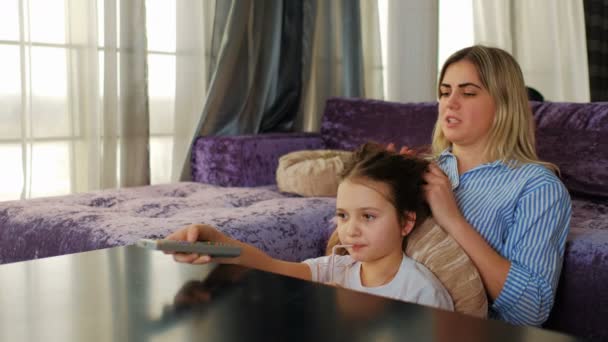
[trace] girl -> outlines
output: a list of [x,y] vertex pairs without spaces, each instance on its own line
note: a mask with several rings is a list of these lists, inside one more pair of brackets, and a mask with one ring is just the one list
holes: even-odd
[[[554,173],[558,171],[556,166],[539,160],[535,151],[533,117],[529,106],[522,72],[514,58],[503,50],[482,46],[474,46],[455,52],[444,64],[440,74],[438,91],[439,113],[433,135],[432,148],[436,159],[425,176],[424,192],[434,218],[464,249],[478,269],[491,300],[490,316],[516,324],[540,325],[547,319],[553,304],[563,259],[571,212],[570,197],[565,187]],[[401,153],[410,154],[410,150],[403,148]]]
[[[233,263],[303,279],[316,281],[329,278],[329,274],[320,274],[318,265],[328,263],[332,257],[337,272],[332,272],[335,267],[325,268],[322,272],[331,272],[333,277],[342,279],[337,285],[351,289],[453,311],[453,303],[448,293],[437,278],[427,268],[404,255],[406,237],[414,227],[428,216],[429,210],[423,199],[422,187],[423,181],[422,176],[428,165],[425,161],[386,151],[381,145],[366,144],[355,153],[342,174],[336,201],[336,224],[340,242],[349,245],[346,249],[348,255],[327,256],[296,263],[273,259],[254,247],[230,238],[209,225],[192,225],[170,235],[166,239],[193,241],[215,241],[242,247],[241,257],[213,260],[222,263]],[[210,256],[194,254],[174,254],[175,261],[199,264],[211,262]]]

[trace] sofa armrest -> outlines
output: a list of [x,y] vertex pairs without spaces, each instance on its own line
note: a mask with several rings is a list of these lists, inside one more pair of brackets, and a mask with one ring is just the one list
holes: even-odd
[[200,137],[195,141],[192,152],[192,177],[194,181],[222,186],[256,186],[276,184],[276,172],[279,158],[284,154],[298,150],[317,149],[326,148],[320,135],[316,133],[273,133],[268,134],[233,136],[220,136]]

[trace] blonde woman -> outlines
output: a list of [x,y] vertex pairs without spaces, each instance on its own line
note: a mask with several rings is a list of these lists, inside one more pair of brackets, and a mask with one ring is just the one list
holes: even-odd
[[[511,55],[500,49],[482,46],[473,46],[459,51],[448,58],[441,70],[438,89],[439,112],[433,135],[432,150],[437,162],[431,164],[426,175],[425,195],[435,219],[463,248],[478,268],[491,301],[489,316],[516,324],[540,325],[547,319],[552,307],[562,264],[571,211],[571,202],[567,190],[556,175],[557,166],[539,160],[535,151],[533,120],[520,67]],[[406,147],[400,153],[410,153]]]

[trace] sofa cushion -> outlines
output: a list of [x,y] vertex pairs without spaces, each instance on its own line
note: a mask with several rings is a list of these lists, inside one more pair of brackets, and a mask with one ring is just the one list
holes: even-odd
[[435,223],[434,219],[429,218],[421,225],[412,231],[407,238],[406,254],[428,268],[441,282],[446,288],[453,300],[455,311],[478,317],[486,318],[488,310],[488,302],[486,292],[479,273],[468,256],[456,241],[439,226]]
[[197,138],[191,151],[192,157],[191,168],[193,181],[222,186],[241,187],[245,186],[249,187],[275,184],[275,174],[280,156],[293,151],[324,148],[324,144],[319,134],[313,133],[269,133],[265,134],[232,136],[206,136]]
[[364,143],[371,141],[384,144],[392,142],[398,145],[406,145],[412,148],[420,148],[431,143],[432,132],[437,116],[437,103],[415,103],[405,104],[365,99],[345,98],[332,98],[327,101],[321,127],[321,136],[325,143],[327,149],[353,150]]
[[308,151],[298,151],[287,154],[280,158],[276,174],[277,185],[280,191],[284,192],[293,193],[303,196],[336,197],[339,181],[339,175],[344,168],[344,163],[352,154],[351,152],[338,150],[312,150]]
[[536,124],[537,155],[543,160],[554,163],[560,168],[562,180],[570,192],[574,194],[597,196],[608,199],[608,103],[589,103],[585,104],[573,103],[534,103],[532,107]]

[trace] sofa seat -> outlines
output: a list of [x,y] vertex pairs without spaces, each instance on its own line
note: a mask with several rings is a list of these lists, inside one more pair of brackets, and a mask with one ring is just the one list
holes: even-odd
[[568,236],[562,272],[556,295],[554,309],[544,327],[585,337],[591,340],[605,340],[608,335],[608,326],[605,321],[608,316],[608,293],[605,288],[608,283],[608,203],[604,201],[585,199],[579,199],[575,197],[572,200],[572,212],[570,232]]
[[0,202],[0,263],[7,263],[130,244],[141,238],[161,238],[181,227],[194,223],[207,223],[218,226],[227,234],[237,239],[251,242],[274,257],[295,261],[321,255],[332,227],[330,221],[334,214],[335,198],[303,198],[281,193],[273,186],[250,188],[222,187],[200,183],[182,182],[182,183],[92,192],[59,197],[33,199],[25,201]]

